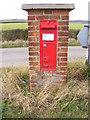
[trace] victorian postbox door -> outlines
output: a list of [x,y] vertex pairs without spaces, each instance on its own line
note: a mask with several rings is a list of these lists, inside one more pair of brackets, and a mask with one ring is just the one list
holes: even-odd
[[40,70],[56,70],[56,52],[57,38],[57,21],[55,20],[41,20],[40,23]]

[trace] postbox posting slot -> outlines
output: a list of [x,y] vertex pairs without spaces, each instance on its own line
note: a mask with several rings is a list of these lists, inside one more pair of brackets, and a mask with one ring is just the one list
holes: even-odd
[[54,30],[56,28],[42,28],[42,30]]

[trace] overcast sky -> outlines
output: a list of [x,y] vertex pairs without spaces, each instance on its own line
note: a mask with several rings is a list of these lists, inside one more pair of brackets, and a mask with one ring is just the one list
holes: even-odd
[[22,4],[28,4],[35,3],[71,3],[75,4],[75,9],[70,12],[70,18],[68,19],[73,20],[88,20],[88,3],[90,0],[47,0],[48,1],[46,2],[46,0],[4,0],[0,0],[0,19],[27,19],[27,12],[21,9]]

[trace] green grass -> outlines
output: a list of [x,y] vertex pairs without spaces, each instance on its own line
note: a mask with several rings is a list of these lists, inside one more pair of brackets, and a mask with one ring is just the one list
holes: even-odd
[[68,46],[81,46],[79,41],[75,39],[69,39],[68,42]]
[[[24,29],[28,28],[28,23],[2,23],[4,24],[0,24],[0,30],[3,29],[1,30],[5,30],[18,29]],[[81,29],[82,28],[84,24],[80,23],[69,23],[69,29]]]
[[90,71],[86,65],[82,62],[77,62],[73,63],[69,62],[68,64],[67,83],[65,86],[61,85],[58,87],[54,85],[54,86],[50,83],[49,85],[45,84],[44,83],[44,88],[39,88],[36,92],[36,90],[33,92],[29,92],[29,67],[27,66],[12,67],[2,68],[2,77],[3,75],[2,81],[3,85],[2,83],[2,101],[3,99],[2,105],[3,109],[2,110],[2,114],[3,118],[8,118],[6,117],[13,118],[35,117],[52,118],[87,118],[88,114],[88,79],[90,76]]
[[2,27],[2,30],[6,30],[17,29],[25,29],[29,26],[28,25],[27,23],[2,23],[4,24],[0,24],[0,31]]

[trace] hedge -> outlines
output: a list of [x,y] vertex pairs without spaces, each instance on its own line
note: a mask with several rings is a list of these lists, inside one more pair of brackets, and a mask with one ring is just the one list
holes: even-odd
[[13,30],[10,30],[2,31],[2,41],[10,41],[8,40],[15,41],[16,39],[27,40],[28,38],[28,30],[26,29],[17,29]]
[[[27,40],[28,38],[28,30],[26,29],[16,29],[14,30],[10,30],[2,31],[2,41],[9,41],[10,40],[15,41],[16,39]],[[80,30],[69,30],[69,38],[72,38],[77,39],[77,34],[78,34]]]
[[69,38],[72,38],[77,39],[77,36],[80,30],[76,30],[70,29],[69,32]]

